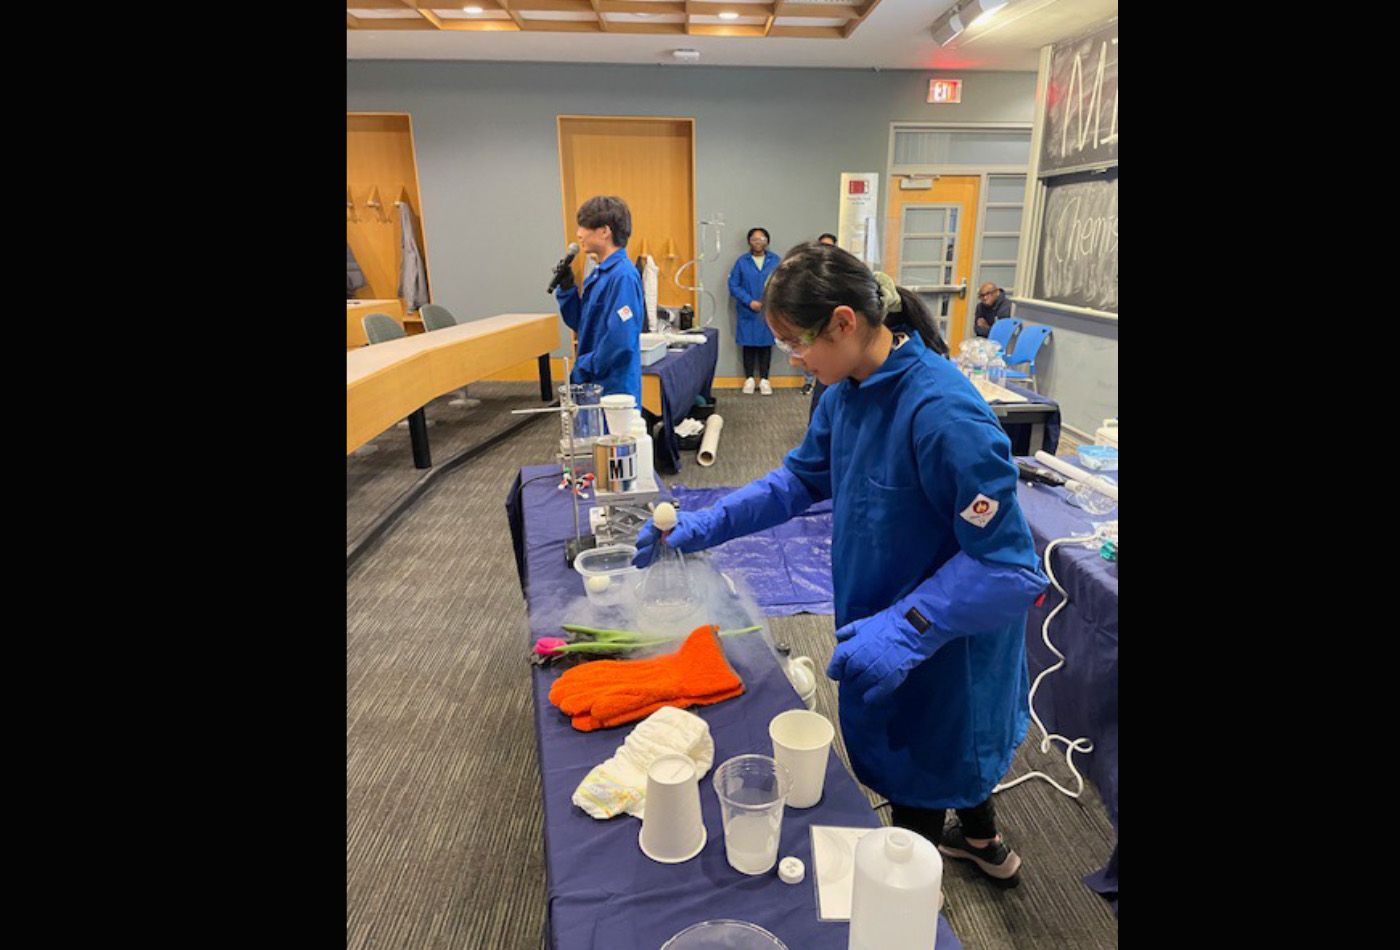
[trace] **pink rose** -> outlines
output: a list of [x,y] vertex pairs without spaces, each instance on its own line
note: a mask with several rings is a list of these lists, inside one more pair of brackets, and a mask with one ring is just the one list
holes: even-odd
[[545,637],[538,640],[534,646],[533,651],[536,654],[542,656],[555,656],[562,655],[563,651],[562,648],[568,645],[568,641],[560,638]]

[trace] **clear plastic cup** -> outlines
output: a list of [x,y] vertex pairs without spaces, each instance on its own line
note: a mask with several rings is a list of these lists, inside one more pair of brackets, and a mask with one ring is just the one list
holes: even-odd
[[772,870],[776,863],[784,804],[793,786],[788,769],[769,756],[750,754],[730,758],[716,769],[712,782],[720,802],[727,860],[734,869],[747,875],[760,875]]

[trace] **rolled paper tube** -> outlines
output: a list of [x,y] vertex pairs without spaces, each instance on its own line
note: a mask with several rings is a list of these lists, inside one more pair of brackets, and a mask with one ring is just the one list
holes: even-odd
[[1042,450],[1035,453],[1035,457],[1038,461],[1065,476],[1109,497],[1116,502],[1120,499],[1117,486],[1080,469]]
[[723,418],[717,414],[713,414],[706,420],[704,433],[697,456],[697,463],[703,467],[708,467],[713,465],[716,459],[717,448],[723,425]]

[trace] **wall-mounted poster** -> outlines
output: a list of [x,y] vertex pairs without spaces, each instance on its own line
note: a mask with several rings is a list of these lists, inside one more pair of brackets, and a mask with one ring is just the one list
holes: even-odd
[[879,173],[843,173],[840,178],[841,194],[838,223],[838,244],[856,256],[873,269],[878,267],[880,257],[878,231],[879,207]]

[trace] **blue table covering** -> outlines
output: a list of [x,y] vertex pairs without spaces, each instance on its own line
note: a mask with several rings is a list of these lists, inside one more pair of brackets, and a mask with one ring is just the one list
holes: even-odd
[[[797,886],[781,883],[775,872],[751,877],[732,870],[725,859],[719,804],[711,783],[714,768],[700,781],[702,811],[708,838],[700,856],[678,865],[663,865],[647,859],[637,846],[641,822],[625,815],[606,821],[594,820],[571,803],[572,792],[591,768],[614,754],[629,732],[629,726],[581,734],[546,698],[561,669],[533,668],[534,713],[543,790],[548,907],[546,945],[559,950],[654,950],[689,925],[708,919],[731,918],[754,922],[780,937],[791,950],[846,950],[849,927],[845,922],[820,922],[817,917],[810,833],[813,824],[877,828],[879,820],[836,754],[829,758],[823,798],[814,808],[784,812],[779,856],[797,856],[808,866],[807,878]],[[558,614],[554,607],[562,598],[583,596],[582,580],[564,561],[563,542],[573,534],[572,505],[553,477],[552,465],[524,467],[513,486],[508,504],[530,613],[529,641],[561,632],[536,617]],[[746,686],[743,696],[692,710],[708,723],[715,746],[715,764],[744,753],[772,754],[767,724],[780,711],[801,708],[801,701],[757,634],[725,638],[725,653]],[[937,939],[940,950],[961,950],[961,945],[941,915]],[[530,643],[522,642],[522,659]]]
[[709,401],[718,354],[718,328],[704,328],[707,343],[688,346],[682,350],[671,350],[659,361],[649,366],[642,367],[642,374],[659,376],[662,398],[661,437],[655,440],[658,469],[664,473],[678,472],[680,457],[679,440],[674,427],[683,420],[694,405],[698,395]]
[[[1056,408],[1046,416],[1044,421],[1043,450],[1054,456],[1057,450],[1061,424],[1061,417],[1057,401],[1028,389],[1008,383],[1005,388],[1025,397],[1032,403],[1052,405]],[[1013,422],[999,418],[1000,423],[1012,442],[1012,455],[1030,456],[1035,453],[1030,443],[1032,428],[1032,422]]]
[[[1069,604],[1050,621],[1049,639],[1066,659],[1065,665],[1043,679],[1034,698],[1036,713],[1050,732],[1072,739],[1087,737],[1093,742],[1093,752],[1073,754],[1074,765],[1098,790],[1116,834],[1118,829],[1118,563],[1104,559],[1095,548],[1069,543],[1056,546],[1050,563],[1057,582],[1068,592]],[[1032,531],[1037,552],[1043,557],[1047,544],[1055,539],[1093,534],[1093,525],[1118,518],[1117,510],[1095,516],[1067,502],[1065,489],[1022,483],[1018,487],[1018,499]],[[1050,585],[1041,605],[1030,609],[1026,629],[1028,671],[1032,680],[1059,660],[1044,644],[1041,631],[1046,617],[1062,600],[1058,592]],[[1085,879],[1085,884],[1109,901],[1116,915],[1118,891],[1117,868],[1118,849],[1116,843],[1108,864]],[[1063,756],[1063,743],[1052,743],[1052,752]],[[1118,473],[1109,473],[1106,478],[1116,482]]]

